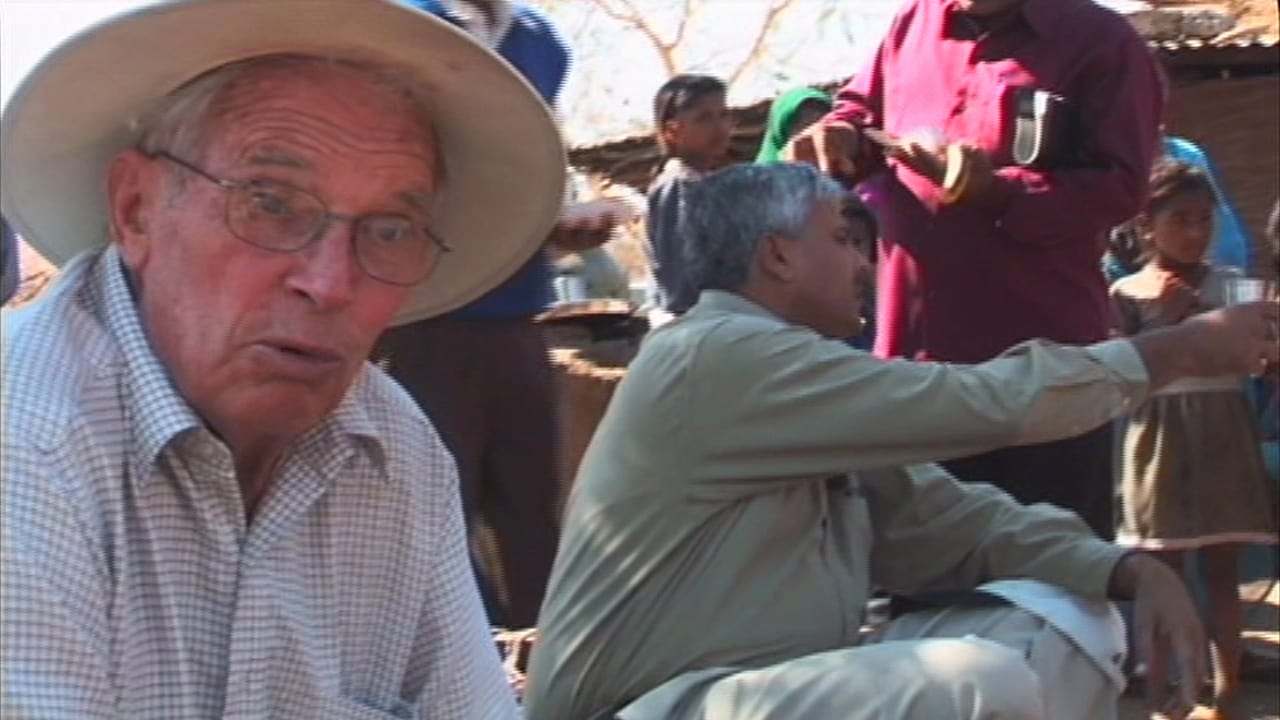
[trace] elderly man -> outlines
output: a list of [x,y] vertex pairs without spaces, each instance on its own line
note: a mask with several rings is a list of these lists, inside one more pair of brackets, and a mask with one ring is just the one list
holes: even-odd
[[[883,224],[879,262],[876,355],[970,363],[989,359],[1015,343],[1035,337],[1076,344],[1106,339],[1111,320],[1105,280],[1098,270],[1109,229],[1136,215],[1145,196],[1147,177],[1156,154],[1163,95],[1156,62],[1126,19],[1090,0],[910,0],[904,3],[874,57],[838,94],[833,112],[791,146],[793,158],[816,162],[844,181],[857,182]],[[1050,502],[1077,512],[1104,539],[1114,535],[1110,424],[1104,424],[1084,435],[953,459],[946,468],[962,480],[992,483],[1024,502]],[[944,163],[944,146],[962,149],[963,162]]]
[[563,185],[563,153],[550,112],[518,76],[466,36],[424,13],[381,0],[312,0],[301,14],[295,4],[240,0],[197,0],[154,7],[114,19],[72,39],[35,68],[4,112],[4,215],[47,257],[67,264],[55,286],[36,304],[4,318],[2,650],[0,665],[6,717],[57,718],[512,718],[517,712],[485,624],[468,561],[454,463],[428,421],[404,392],[365,360],[386,324],[446,311],[478,296],[530,256],[555,221]]
[[[530,670],[527,700],[531,720],[823,718],[1105,718],[1114,716],[1124,640],[1105,597],[1134,598],[1143,648],[1170,640],[1189,682],[1178,702],[1191,702],[1201,673],[1202,632],[1184,588],[1163,564],[1096,539],[1076,516],[1047,505],[1022,506],[992,487],[958,484],[936,465],[920,464],[1000,445],[1041,442],[1096,426],[1176,377],[1254,370],[1278,352],[1267,335],[1278,309],[1260,304],[1230,308],[1157,333],[1080,348],[1031,341],[979,366],[878,360],[839,341],[856,333],[867,264],[857,247],[873,236],[869,214],[852,224],[840,214],[845,192],[809,165],[738,166],[710,176],[689,194],[684,221],[687,261],[701,298],[686,316],[649,336],[620,386],[583,460],[542,615]],[[901,593],[982,585],[1008,607],[954,607],[902,616],[871,644],[860,642],[861,615],[871,584]]]

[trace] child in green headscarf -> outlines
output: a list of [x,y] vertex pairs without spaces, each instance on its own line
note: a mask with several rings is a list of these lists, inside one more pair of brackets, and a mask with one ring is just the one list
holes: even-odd
[[755,161],[758,164],[780,163],[782,150],[791,138],[818,120],[831,110],[832,100],[828,94],[808,87],[802,87],[786,91],[777,97],[770,108],[767,127],[763,140]]

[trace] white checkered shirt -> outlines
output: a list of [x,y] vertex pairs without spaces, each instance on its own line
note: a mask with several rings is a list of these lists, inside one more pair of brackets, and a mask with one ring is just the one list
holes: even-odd
[[3,317],[2,574],[1,717],[8,718],[326,718],[515,718],[519,714],[486,626],[469,564],[453,461],[426,419],[398,386],[370,366],[327,421],[298,440],[251,522],[247,524],[229,452],[181,398],[147,344],[116,250],[111,249],[74,260],[44,300]]

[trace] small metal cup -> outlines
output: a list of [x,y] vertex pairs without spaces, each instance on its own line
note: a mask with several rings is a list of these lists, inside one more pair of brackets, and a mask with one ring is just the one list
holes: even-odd
[[1246,277],[1230,277],[1224,279],[1223,294],[1223,301],[1225,305],[1236,305],[1245,303],[1263,301],[1266,297],[1267,283],[1263,279]]

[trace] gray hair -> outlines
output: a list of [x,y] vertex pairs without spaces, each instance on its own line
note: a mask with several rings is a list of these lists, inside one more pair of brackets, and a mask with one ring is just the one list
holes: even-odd
[[[355,70],[380,87],[403,99],[414,119],[422,125],[425,134],[433,127],[431,107],[420,84],[410,71],[383,63],[341,58],[290,54],[275,54],[250,58],[217,67],[187,82],[164,97],[137,122],[138,149],[147,154],[165,151],[192,162],[200,162],[212,141],[211,133],[215,130],[223,104],[237,87],[265,72],[339,67]],[[439,184],[444,182],[443,156],[437,147],[435,169]]]
[[849,192],[809,164],[781,163],[766,165],[737,165],[717,172],[690,186],[681,210],[680,235],[688,280],[697,291],[713,289],[738,292],[747,281],[755,252],[764,237],[777,236],[794,239],[801,235],[815,207],[822,201],[844,201]]

